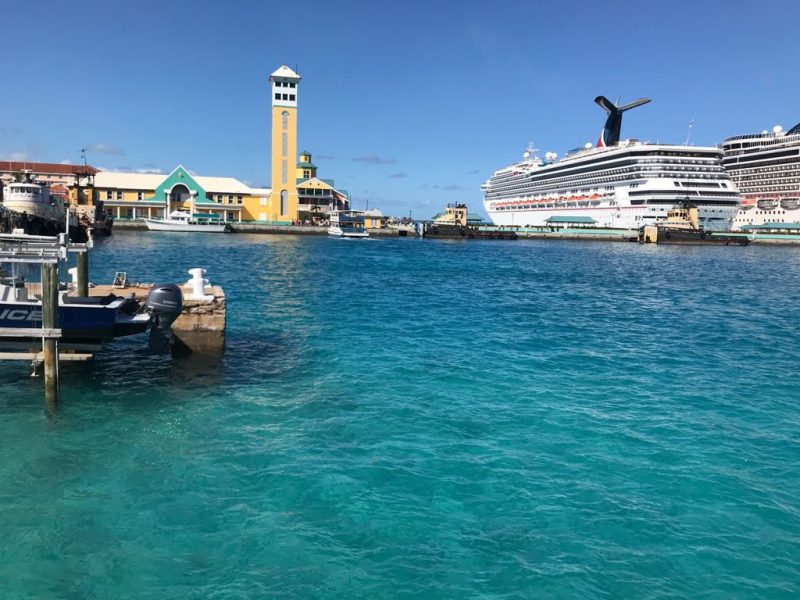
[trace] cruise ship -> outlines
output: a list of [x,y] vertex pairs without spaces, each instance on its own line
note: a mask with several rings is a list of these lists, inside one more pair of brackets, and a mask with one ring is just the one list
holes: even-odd
[[741,135],[728,138],[720,145],[724,154],[723,163],[730,176],[738,187],[742,197],[740,209],[732,224],[733,230],[770,223],[800,223],[800,123],[787,131],[776,125],[771,132],[765,131],[759,134]]
[[632,139],[620,140],[623,112],[651,101],[645,97],[620,107],[601,95],[594,100],[609,114],[597,144],[570,151],[560,161],[555,153],[548,152],[542,160],[531,147],[523,155],[522,161],[497,171],[483,185],[485,210],[495,225],[514,226],[565,226],[571,224],[599,227],[636,229],[666,218],[668,211],[678,204],[689,202],[698,207],[701,226],[708,230],[728,230],[739,207],[739,193],[722,164],[723,153],[720,148],[647,143]]

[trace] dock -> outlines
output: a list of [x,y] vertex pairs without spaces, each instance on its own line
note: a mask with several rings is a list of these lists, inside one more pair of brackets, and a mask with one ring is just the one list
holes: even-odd
[[[208,298],[200,299],[193,297],[189,286],[181,285],[183,293],[183,308],[181,314],[171,327],[179,352],[189,352],[203,354],[220,354],[224,349],[226,325],[226,297],[222,287],[206,285],[203,292]],[[125,287],[102,284],[89,287],[89,296],[103,297],[112,294],[122,296],[133,295],[136,300],[143,302],[155,284],[131,284]]]

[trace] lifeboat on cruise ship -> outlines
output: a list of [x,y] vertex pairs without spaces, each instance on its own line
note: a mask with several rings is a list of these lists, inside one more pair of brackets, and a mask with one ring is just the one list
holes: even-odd
[[777,208],[778,204],[778,200],[771,198],[762,198],[757,201],[757,207],[761,210],[773,210]]
[[752,198],[743,198],[740,203],[740,210],[746,211],[751,209],[755,207],[756,200]]
[[788,210],[797,210],[800,206],[800,198],[794,197],[789,197],[781,199],[780,204],[781,208]]

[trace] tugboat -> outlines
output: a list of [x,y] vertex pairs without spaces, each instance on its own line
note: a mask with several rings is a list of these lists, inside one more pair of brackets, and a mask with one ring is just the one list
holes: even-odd
[[36,181],[34,173],[27,171],[22,174],[21,181],[8,183],[3,189],[3,200],[2,205],[4,226],[22,229],[27,234],[53,236],[65,232],[67,221],[69,225],[69,237],[76,242],[85,242],[88,237],[86,231],[81,227],[74,215],[70,213],[64,201],[56,195],[52,195],[47,185]]
[[444,213],[437,215],[429,225],[425,226],[423,233],[424,237],[455,239],[497,239],[516,240],[518,236],[514,231],[493,230],[491,231],[479,229],[476,225],[470,225],[467,205],[462,203],[452,203],[447,205]]
[[743,236],[728,235],[723,232],[709,232],[699,226],[699,220],[698,207],[687,199],[668,211],[666,219],[655,224],[642,226],[639,231],[638,242],[643,243],[674,244],[701,244],[734,245],[746,246],[751,242],[747,237]]

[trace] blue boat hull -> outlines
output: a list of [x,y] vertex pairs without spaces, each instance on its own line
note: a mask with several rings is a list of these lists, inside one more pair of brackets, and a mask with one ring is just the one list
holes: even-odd
[[[114,337],[118,311],[116,307],[96,306],[68,305],[59,307],[59,327],[62,331],[61,340],[67,342],[95,343],[108,341]],[[36,330],[42,328],[42,314],[41,305],[28,303],[1,303],[0,308],[0,328],[31,328],[32,339],[37,337]]]

